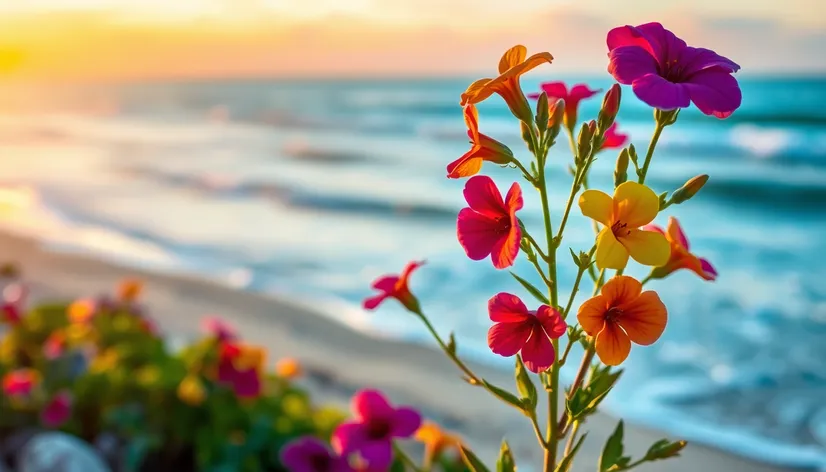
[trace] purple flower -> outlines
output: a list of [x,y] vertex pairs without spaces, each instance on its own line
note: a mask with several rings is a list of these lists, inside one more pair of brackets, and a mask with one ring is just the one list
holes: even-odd
[[421,417],[418,412],[410,408],[404,407],[394,408],[379,391],[371,390],[362,390],[353,397],[351,407],[356,421],[346,422],[338,426],[334,432],[331,442],[335,450],[344,456],[357,452],[367,461],[370,470],[387,470],[392,461],[392,438],[404,438],[412,436],[421,424]]
[[736,63],[707,49],[690,47],[659,23],[648,23],[637,27],[625,26],[612,29],[607,36],[610,62],[607,69],[619,83],[631,85],[636,96],[650,106],[663,110],[671,110],[688,107],[692,101],[703,114],[726,118],[741,105],[742,95],[737,81],[731,74],[741,69]]
[[290,472],[350,472],[353,470],[349,465],[346,458],[339,456],[328,448],[326,444],[317,438],[306,436],[292,441],[284,446],[281,451],[281,461]]

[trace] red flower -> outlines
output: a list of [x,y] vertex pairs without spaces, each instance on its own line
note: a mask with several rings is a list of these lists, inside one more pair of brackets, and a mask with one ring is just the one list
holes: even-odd
[[615,121],[605,132],[604,137],[604,141],[600,150],[623,148],[630,138],[627,134],[620,133],[616,131],[617,125]]
[[262,388],[263,365],[266,357],[265,350],[259,347],[238,343],[225,342],[220,345],[218,368],[218,381],[231,387],[238,397],[245,398],[252,398],[260,395]]
[[[565,103],[564,123],[567,128],[572,130],[576,126],[577,120],[578,108],[580,101],[592,97],[597,94],[601,90],[592,90],[585,84],[578,84],[574,86],[569,90],[564,82],[549,82],[540,85],[541,89],[546,93],[549,103],[553,103],[559,99],[563,99]],[[527,96],[532,99],[537,99],[540,93],[534,93]]]
[[553,365],[556,354],[551,339],[557,339],[567,331],[567,325],[558,312],[547,305],[541,305],[537,311],[529,311],[525,305],[517,296],[507,293],[499,293],[490,299],[488,306],[490,319],[495,323],[488,331],[488,344],[493,352],[505,357],[509,357],[521,352],[526,368],[531,371],[537,373],[544,371]]
[[59,427],[67,421],[71,417],[72,397],[68,391],[62,391],[55,394],[54,396],[44,408],[41,414],[41,420],[45,426],[53,428]]
[[521,230],[515,213],[523,207],[522,191],[518,183],[513,183],[504,200],[492,179],[486,176],[475,176],[467,181],[464,191],[464,195],[469,207],[461,210],[458,216],[457,227],[458,238],[468,257],[474,260],[481,260],[489,256],[497,270],[512,266],[518,254],[521,238]]
[[365,299],[363,303],[364,308],[370,310],[376,309],[382,302],[388,298],[395,298],[410,311],[417,312],[419,309],[418,301],[409,289],[408,282],[412,272],[423,265],[424,261],[414,261],[407,264],[400,276],[390,275],[384,276],[373,282],[371,287],[382,292],[377,295]]

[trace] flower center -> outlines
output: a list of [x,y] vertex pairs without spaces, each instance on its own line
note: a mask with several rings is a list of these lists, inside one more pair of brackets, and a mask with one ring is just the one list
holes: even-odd
[[623,223],[618,220],[613,223],[611,228],[613,233],[616,238],[629,235],[631,231],[628,227],[627,223]]
[[331,469],[331,457],[327,454],[313,454],[309,459],[313,471],[318,472],[325,472]]
[[501,235],[508,234],[511,228],[511,223],[510,216],[500,216],[497,217],[493,226],[493,230],[497,235]]
[[609,322],[616,322],[619,317],[622,316],[623,312],[622,310],[616,307],[610,307],[605,314],[605,320]]
[[369,439],[374,439],[374,440],[386,438],[388,437],[391,431],[391,425],[388,421],[384,420],[372,420],[367,425],[367,435]]
[[673,83],[679,83],[684,80],[683,73],[683,68],[676,58],[668,61],[662,66],[662,76],[667,80]]

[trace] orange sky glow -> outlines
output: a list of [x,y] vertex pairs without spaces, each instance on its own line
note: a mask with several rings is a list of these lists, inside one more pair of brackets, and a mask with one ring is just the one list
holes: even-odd
[[690,43],[710,47],[736,60],[747,70],[762,72],[824,71],[824,61],[813,61],[826,45],[826,2],[815,0],[785,0],[781,9],[773,0],[695,0],[691,2],[663,2],[655,0],[631,0],[618,7],[615,0],[523,0],[516,2],[485,0],[189,0],[33,0],[14,3],[0,0],[0,78],[52,80],[190,78],[241,76],[418,76],[471,75],[492,70],[501,52],[515,43],[526,44],[531,51],[548,50],[556,57],[553,67],[561,72],[605,70],[604,34],[613,26],[659,20]]

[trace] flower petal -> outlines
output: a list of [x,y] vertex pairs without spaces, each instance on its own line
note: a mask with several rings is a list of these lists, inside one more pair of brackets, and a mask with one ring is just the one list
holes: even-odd
[[505,201],[505,205],[508,210],[510,215],[514,215],[516,211],[521,210],[524,204],[521,187],[517,182],[514,182],[510,188],[506,196]]
[[370,441],[359,449],[361,457],[365,459],[367,463],[367,471],[387,471],[391,465],[392,459],[392,443],[388,440]]
[[379,290],[386,292],[392,292],[395,288],[396,285],[399,280],[399,276],[384,276],[377,279],[372,283],[371,288]]
[[593,336],[600,332],[603,328],[605,323],[605,315],[608,308],[607,298],[602,295],[596,295],[583,303],[580,307],[577,313],[577,319],[581,327],[589,336]]
[[544,331],[539,325],[535,325],[530,336],[521,351],[522,357],[526,368],[532,372],[537,373],[543,372],[553,365],[555,358],[555,351],[552,343]]
[[531,334],[532,328],[532,323],[528,322],[522,323],[498,323],[493,325],[488,332],[488,344],[492,352],[504,357],[510,357],[514,355],[522,349]]
[[392,435],[395,437],[399,437],[404,438],[412,436],[420,426],[422,421],[421,415],[414,409],[406,407],[396,408],[393,418],[393,426]]
[[558,338],[567,332],[567,325],[561,315],[557,310],[545,305],[541,305],[537,311],[536,316],[547,336],[552,339],[556,339]]
[[641,264],[656,267],[663,266],[668,262],[671,251],[671,245],[661,233],[644,231],[636,229],[632,229],[626,234],[619,237],[620,243],[624,245],[632,258]]
[[497,323],[522,323],[530,320],[530,315],[527,308],[518,296],[505,292],[501,292],[491,298],[488,303],[488,309],[490,320]]
[[545,62],[552,63],[553,57],[549,52],[542,52],[533,55],[524,60],[525,61],[517,65],[516,65],[506,72],[500,74],[500,78],[506,79],[509,78],[517,78],[535,68]]
[[627,334],[618,326],[614,323],[607,322],[602,330],[597,334],[595,342],[595,350],[601,361],[605,364],[611,366],[615,366],[621,364],[628,356],[630,352],[631,344]]
[[569,100],[577,103],[582,100],[592,97],[601,91],[598,89],[591,89],[585,84],[577,84],[570,90],[568,98]]
[[476,104],[490,97],[495,92],[488,86],[492,79],[488,78],[484,78],[475,81],[467,88],[465,92],[461,94],[460,105],[465,106],[469,104]]
[[568,100],[568,93],[567,88],[564,82],[558,81],[556,82],[552,82],[544,83],[540,85],[541,89],[545,92],[548,98],[549,103],[553,103],[555,101],[559,99]]
[[647,51],[654,57],[655,53],[645,34],[638,28],[628,25],[614,28],[608,32],[606,40],[607,45],[610,51],[623,47],[640,47]]
[[362,448],[368,441],[368,432],[364,423],[358,422],[345,422],[336,427],[331,438],[331,444],[335,451],[342,455],[347,455]]
[[667,239],[672,242],[674,242],[686,250],[690,250],[689,243],[677,219],[673,217],[669,217],[667,228]]
[[289,470],[293,472],[316,472],[316,468],[312,464],[313,458],[318,457],[329,456],[330,452],[324,444],[320,440],[313,437],[305,436],[292,441],[284,445],[280,452],[280,458],[283,465]]
[[511,266],[514,264],[519,252],[521,239],[521,230],[515,216],[511,217],[512,222],[508,234],[498,239],[495,243],[491,251],[491,259],[493,264],[496,269],[503,269]]
[[613,217],[613,221],[619,221],[627,225],[627,229],[637,228],[653,221],[659,211],[659,198],[651,189],[644,185],[631,181],[623,183],[616,188],[613,199],[614,208]]
[[685,74],[689,75],[704,70],[712,68],[717,68],[731,73],[736,72],[740,69],[740,66],[729,59],[722,56],[711,50],[703,48],[686,47],[682,52],[678,60]]
[[604,141],[602,145],[601,150],[609,149],[613,149],[620,148],[624,146],[628,140],[629,136],[627,134],[621,133],[616,131],[617,125],[615,121],[605,132],[604,137]]
[[617,306],[632,301],[638,297],[642,291],[642,287],[641,283],[632,277],[628,276],[615,276],[605,283],[600,292],[605,298],[607,306]]
[[650,74],[657,74],[657,61],[648,51],[640,47],[634,46],[624,46],[612,50],[609,54],[609,60],[608,71],[620,84],[630,85],[636,80]]
[[469,151],[454,161],[447,165],[447,178],[454,178],[469,177],[479,173],[482,167],[484,158],[479,154],[482,149],[479,145],[474,145]]
[[602,229],[597,237],[595,261],[599,269],[623,269],[627,264],[629,254],[627,250],[616,238],[610,228],[606,226]]
[[474,143],[478,141],[479,132],[478,127],[478,112],[474,104],[470,104],[465,106],[463,112],[465,122],[468,129],[470,138]]
[[608,195],[601,191],[592,189],[584,191],[580,196],[579,201],[579,205],[583,215],[599,222],[606,226],[611,226],[611,222],[613,207],[613,199]]
[[712,281],[716,279],[718,275],[718,273],[711,263],[707,260],[703,258],[700,258],[701,267],[705,275],[703,277],[704,279]]
[[467,256],[473,260],[481,260],[490,255],[501,238],[501,236],[497,231],[496,222],[490,218],[475,212],[469,208],[465,208],[460,211],[457,221],[457,233],[458,241],[465,251]]
[[646,291],[632,301],[617,307],[623,312],[616,321],[624,330],[630,340],[637,344],[644,345],[650,345],[657,341],[665,330],[667,319],[667,310],[655,291]]
[[370,389],[364,389],[355,394],[352,398],[351,403],[352,412],[357,421],[365,422],[373,420],[382,420],[386,421],[391,419],[394,413],[394,410],[385,397],[379,391]]
[[386,293],[381,293],[372,297],[366,298],[363,302],[363,308],[367,310],[373,310],[377,308],[381,303],[389,297],[389,294],[385,292]]
[[486,176],[475,176],[467,180],[463,193],[466,200],[471,209],[481,214],[495,218],[500,216],[507,215],[508,211],[505,205],[500,192],[491,178]]
[[409,279],[412,273],[417,269],[426,263],[423,261],[410,261],[405,267],[400,275],[398,285],[405,287],[407,287],[409,283]]
[[742,94],[736,79],[727,71],[716,68],[712,68],[694,74],[688,81],[683,84],[691,99],[700,111],[707,115],[711,115],[720,118],[725,118],[731,115],[742,104]]
[[663,110],[673,110],[679,108],[687,108],[690,104],[690,96],[686,86],[689,84],[675,84],[654,73],[641,76],[632,82],[632,88],[636,96],[641,100],[650,106]]
[[521,63],[524,62],[527,55],[527,48],[522,45],[516,45],[504,53],[500,60],[498,68],[499,73],[502,74]]

